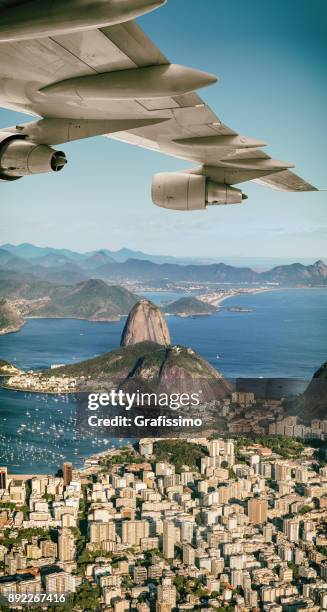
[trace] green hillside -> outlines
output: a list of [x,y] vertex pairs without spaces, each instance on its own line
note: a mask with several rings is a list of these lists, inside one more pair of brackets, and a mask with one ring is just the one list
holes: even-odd
[[178,315],[190,316],[195,315],[207,315],[212,314],[216,312],[217,308],[198,299],[194,297],[183,297],[163,307],[164,312],[169,314]]
[[[112,378],[123,379],[129,376],[144,359],[149,355],[152,365],[159,369],[165,359],[166,349],[158,344],[150,342],[145,342],[131,346],[117,349],[94,358],[79,363],[56,368],[56,376],[64,375],[71,377],[87,377],[93,379],[108,379]],[[41,375],[47,377],[53,375],[53,370],[45,370]]]
[[[179,393],[192,392],[201,393],[202,401],[210,401],[223,398],[230,394],[231,388],[229,384],[218,371],[191,349],[181,346],[165,347],[153,342],[141,342],[134,345],[123,347],[77,364],[69,365],[56,368],[56,377],[66,376],[76,378],[78,391],[85,391],[98,390],[100,384],[123,383],[125,388],[133,389],[136,383],[138,389],[156,391],[160,390],[170,393]],[[53,376],[53,370],[45,370],[41,376],[48,378]]]
[[28,313],[28,316],[48,317],[75,318],[94,320],[117,320],[121,316],[127,314],[137,301],[137,296],[122,287],[116,286],[109,286],[103,281],[96,279],[92,279],[72,286],[66,286],[56,287],[56,290],[50,288],[50,301],[40,308],[36,308]]
[[17,331],[21,328],[24,323],[24,321],[20,314],[9,302],[4,299],[0,299],[0,334],[10,333]]

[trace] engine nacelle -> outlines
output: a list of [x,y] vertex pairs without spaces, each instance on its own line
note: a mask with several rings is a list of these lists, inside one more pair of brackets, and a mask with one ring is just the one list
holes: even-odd
[[243,200],[247,199],[247,196],[240,190],[236,188],[226,184],[220,184],[210,180],[207,180],[206,191],[207,205],[222,205],[237,204],[241,204]]
[[79,31],[113,25],[125,22],[145,14],[165,4],[166,0],[30,0],[19,4],[10,5],[0,11],[0,41],[20,40],[45,37],[75,31]]
[[153,203],[160,207],[168,209],[185,211],[190,210],[203,210],[209,205],[216,205],[239,204],[247,197],[240,190],[225,184],[221,184],[208,180],[205,175],[182,173],[161,173],[157,174],[153,177],[152,188],[152,197]]
[[6,137],[0,137],[0,179],[5,180],[14,180],[21,177],[35,174],[51,172],[57,172],[63,169],[67,161],[65,153],[61,151],[57,151],[46,145],[33,143],[21,137],[13,135],[11,136],[7,134]]

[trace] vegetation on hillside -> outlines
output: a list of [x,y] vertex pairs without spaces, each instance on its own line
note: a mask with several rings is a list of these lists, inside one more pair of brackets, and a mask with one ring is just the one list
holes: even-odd
[[16,331],[25,323],[19,312],[5,299],[0,299],[0,333],[8,333]]
[[184,465],[188,466],[190,469],[195,470],[199,468],[199,460],[203,457],[207,455],[207,451],[202,446],[182,440],[173,440],[164,440],[156,441],[154,447],[154,451],[157,461],[168,461],[175,465],[176,471],[179,474]]
[[183,297],[171,303],[166,305],[162,308],[165,313],[179,315],[183,314],[191,316],[192,315],[207,315],[212,314],[216,312],[217,308],[194,297]]
[[57,287],[54,292],[51,288],[49,301],[40,308],[35,308],[28,313],[30,316],[51,317],[78,318],[97,320],[117,319],[122,315],[127,315],[130,310],[138,300],[137,296],[122,287],[114,285],[110,286],[103,281],[98,279],[93,279],[71,286],[65,286]]

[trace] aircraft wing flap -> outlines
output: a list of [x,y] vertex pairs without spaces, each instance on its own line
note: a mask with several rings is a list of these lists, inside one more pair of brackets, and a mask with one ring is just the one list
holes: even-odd
[[[202,100],[196,93],[196,99],[193,98],[193,94],[189,94],[189,102],[198,102],[194,105],[184,106],[187,101],[187,96],[179,96],[172,98],[165,98],[165,107],[161,107],[168,113],[166,122],[140,128],[126,132],[119,132],[107,135],[108,137],[154,150],[159,150],[164,153],[180,158],[201,163],[206,161],[203,157],[202,152],[196,152],[191,146],[189,151],[174,142],[175,139],[202,135],[209,136],[217,134],[217,127],[221,126],[222,132],[228,132],[229,128],[220,123],[218,119],[211,109]],[[207,163],[210,163],[211,158],[217,160],[217,151],[211,153]],[[142,105],[148,101],[138,100],[138,103]]]
[[274,189],[282,191],[295,192],[318,191],[318,189],[294,173],[288,170],[269,175],[262,178],[255,179],[255,182]]
[[7,78],[10,82],[15,81],[19,81],[23,83],[35,81],[44,85],[58,79],[63,79],[73,76],[81,76],[85,74],[92,74],[92,69],[77,57],[60,45],[55,40],[48,38],[44,38],[39,40],[33,40],[13,42],[5,42],[0,44],[0,73],[2,78]]
[[136,68],[137,66],[133,60],[113,42],[110,39],[102,30],[95,29],[73,34],[56,35],[53,39],[56,43],[83,62],[87,67],[91,68],[97,73]]
[[240,183],[249,181],[268,174],[268,171],[263,170],[241,169],[227,168],[216,166],[206,166],[201,170],[207,177],[216,182],[221,183],[228,185],[235,185]]
[[175,96],[173,99],[177,102],[180,107],[191,107],[204,105],[204,103],[200,96],[195,92],[190,93],[178,96]]
[[160,65],[169,63],[169,61],[147,36],[134,20],[123,24],[102,28],[101,30],[109,40],[135,64],[135,66],[142,67],[153,65]]
[[18,79],[24,81],[38,81],[44,85],[49,84],[54,81],[89,74],[128,69],[150,65],[156,65],[169,63],[167,59],[134,21],[127,23],[100,29],[87,30],[37,39],[9,42],[1,42],[0,49],[0,73],[2,77]]

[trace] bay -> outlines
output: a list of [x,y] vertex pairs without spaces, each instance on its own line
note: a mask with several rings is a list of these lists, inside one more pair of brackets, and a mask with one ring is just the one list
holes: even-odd
[[[327,291],[323,289],[295,289],[266,292],[233,297],[223,302],[219,311],[211,316],[182,318],[174,316],[167,317],[173,343],[191,346],[228,378],[244,377],[297,378],[309,380],[317,369],[327,359]],[[64,460],[70,460],[77,466],[82,466],[84,458],[109,446],[125,444],[123,440],[103,440],[79,438],[74,428],[74,403],[72,398],[17,392],[0,389],[0,411],[1,421],[0,444],[0,464],[7,465],[12,473],[52,473],[59,468]],[[112,323],[59,319],[30,319],[18,333],[0,336],[0,358],[8,360],[24,370],[47,368],[54,364],[66,364],[88,359],[118,347],[125,319]],[[184,295],[172,293],[153,292],[145,295],[160,305]],[[250,312],[230,312],[229,307],[249,308]]]

